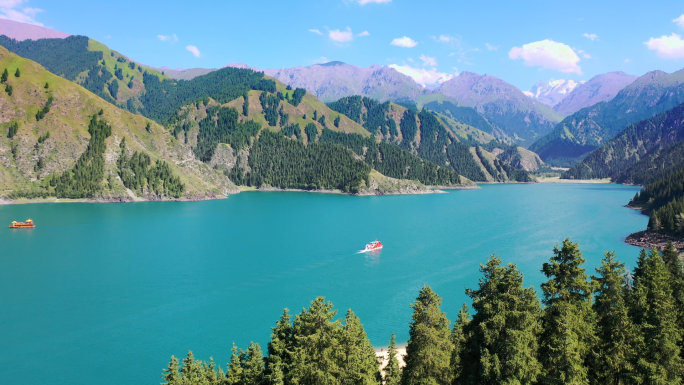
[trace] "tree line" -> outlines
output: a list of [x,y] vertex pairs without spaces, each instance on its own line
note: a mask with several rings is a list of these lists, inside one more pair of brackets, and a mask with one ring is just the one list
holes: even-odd
[[684,374],[683,345],[684,276],[678,255],[671,243],[662,252],[641,250],[635,269],[629,274],[613,252],[607,252],[593,276],[587,274],[579,245],[568,239],[554,248],[552,258],[541,267],[547,280],[541,284],[541,299],[533,287],[524,287],[524,277],[514,264],[505,264],[494,254],[480,267],[481,277],[477,287],[465,290],[472,303],[472,310],[464,303],[453,325],[441,309],[442,299],[430,286],[423,286],[411,307],[413,311],[403,368],[399,368],[394,334],[390,338],[388,363],[381,369],[359,318],[349,309],[342,323],[332,305],[320,296],[293,318],[286,308],[273,329],[265,356],[258,344],[251,343],[245,352],[233,345],[233,353],[225,371],[213,361],[197,361],[190,351],[181,364],[174,356],[162,374],[163,384],[239,384],[243,385],[328,384],[446,385],[475,384],[681,384]]
[[125,139],[125,136],[120,143],[120,154],[117,160],[118,174],[126,188],[136,191],[142,196],[145,191],[152,192],[158,196],[168,196],[178,198],[181,196],[185,188],[179,177],[175,176],[167,162],[163,161],[156,161],[153,166],[150,158],[147,154],[137,151],[129,157]]

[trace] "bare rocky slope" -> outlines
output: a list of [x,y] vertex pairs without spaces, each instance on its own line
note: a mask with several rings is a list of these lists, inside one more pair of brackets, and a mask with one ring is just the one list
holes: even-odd
[[620,91],[635,81],[639,77],[627,74],[621,71],[616,71],[598,75],[583,83],[577,87],[558,103],[553,106],[555,111],[564,116],[570,115],[578,111],[583,108],[589,107],[601,102],[612,100]]

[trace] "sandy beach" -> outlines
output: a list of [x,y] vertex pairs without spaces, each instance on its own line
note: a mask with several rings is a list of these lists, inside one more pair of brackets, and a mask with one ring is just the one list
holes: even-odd
[[[380,366],[381,372],[384,378],[384,369],[388,363],[388,348],[379,348],[375,350],[376,356],[380,362]],[[398,346],[396,350],[397,350],[397,358],[401,369],[405,366],[404,356],[406,353],[406,346]]]

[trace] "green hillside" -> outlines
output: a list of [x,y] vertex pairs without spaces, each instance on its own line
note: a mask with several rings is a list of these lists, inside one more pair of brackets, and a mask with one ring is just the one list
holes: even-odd
[[614,138],[593,152],[580,163],[574,166],[564,174],[562,178],[573,179],[593,179],[610,178],[616,181],[639,183],[648,183],[658,171],[675,167],[684,161],[676,157],[668,156],[668,147],[684,139],[684,103],[672,109],[628,127]]
[[[304,189],[335,189],[355,193],[367,193],[371,184],[388,190],[389,178],[399,180],[406,179],[416,181],[421,185],[440,186],[456,186],[473,184],[452,170],[421,159],[393,144],[377,142],[366,129],[346,116],[332,110],[312,95],[301,89],[291,89],[276,80],[275,92],[253,90],[234,100],[223,104],[209,97],[181,107],[167,122],[167,127],[179,141],[189,144],[198,158],[228,176],[238,184],[262,188],[274,187]],[[396,188],[415,188],[404,185]],[[333,162],[338,168],[329,168]]]
[[639,192],[630,203],[630,206],[645,210],[652,211],[648,226],[648,230],[661,233],[672,234],[681,236],[684,235],[684,166],[680,165],[680,167],[675,171],[650,183]]
[[[178,198],[193,199],[224,195],[237,190],[227,177],[198,161],[160,125],[148,119],[117,108],[84,88],[48,71],[33,61],[17,56],[0,47],[0,71],[11,73],[2,87],[5,91],[0,93],[0,117],[2,134],[0,140],[0,195],[11,198],[56,196],[66,198],[88,198],[109,200],[160,199]],[[126,174],[132,167],[140,177],[134,183]],[[117,165],[122,153],[126,156],[126,164]],[[19,69],[20,77],[14,76]],[[125,138],[126,146],[120,145]]]
[[501,182],[516,181],[530,181],[532,177],[524,170],[513,171],[514,167],[504,163],[499,159],[481,160],[476,153],[470,151],[471,147],[488,144],[492,150],[496,147],[506,148],[511,147],[499,142],[491,135],[469,125],[456,121],[448,116],[435,113],[426,109],[417,110],[388,102],[380,103],[367,97],[350,96],[328,104],[331,109],[347,115],[352,120],[362,125],[375,137],[383,142],[397,146],[423,159],[445,168],[449,168],[473,181],[497,181]]

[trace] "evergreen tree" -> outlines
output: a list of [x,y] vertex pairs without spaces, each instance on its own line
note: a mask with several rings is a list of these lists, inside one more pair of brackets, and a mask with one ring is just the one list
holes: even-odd
[[535,382],[541,371],[541,365],[537,359],[537,339],[540,329],[540,320],[541,308],[534,289],[523,287],[523,276],[512,263],[503,267],[499,258],[491,256],[486,265],[482,265],[480,270],[485,276],[480,280],[478,290],[467,289],[466,293],[473,301],[473,308],[476,312],[466,328],[468,336],[463,357],[461,383],[468,384],[529,384]]
[[388,362],[384,369],[385,374],[383,379],[384,381],[384,385],[399,385],[401,382],[401,369],[397,358],[397,354],[395,338],[394,332],[391,337],[390,343],[388,349]]
[[542,272],[550,279],[541,285],[543,293],[544,313],[542,320],[543,330],[540,340],[540,352],[539,356],[544,368],[543,384],[589,384],[588,356],[594,341],[594,318],[591,306],[591,285],[587,280],[585,269],[581,267],[585,261],[582,257],[578,245],[566,238],[561,249],[555,247],[553,256],[548,263],[544,263]]
[[180,385],[179,360],[173,355],[170,362],[161,377],[167,382],[162,384],[175,385]]
[[264,359],[262,351],[259,344],[251,342],[244,356],[242,380],[240,385],[260,385],[264,383]]
[[467,305],[464,303],[459,312],[457,319],[454,324],[451,335],[452,343],[454,347],[451,358],[451,364],[453,380],[453,384],[461,384],[463,379],[462,375],[463,371],[462,357],[464,354],[465,347],[468,336],[466,333],[466,329],[470,321],[470,316]]
[[224,383],[227,385],[240,385],[243,379],[244,373],[243,364],[243,360],[241,356],[243,352],[238,350],[237,346],[233,344],[231,359],[230,363],[228,365],[228,370],[226,374],[226,379]]
[[380,384],[380,373],[376,355],[374,350],[358,317],[349,309],[345,318],[345,323],[341,330],[339,352],[341,353],[340,374],[339,384],[360,385]]
[[309,308],[304,310],[295,318],[293,326],[294,346],[292,357],[292,361],[286,382],[305,385],[321,385],[338,384],[336,373],[340,372],[338,357],[339,353],[340,321],[332,321],[337,313],[330,302],[325,302],[324,297],[317,297],[311,304]]
[[49,84],[47,81],[44,86],[45,89],[49,89]]
[[275,327],[272,328],[271,341],[267,344],[268,354],[266,363],[265,378],[267,384],[272,385],[284,385],[286,376],[287,376],[291,362],[291,357],[293,346],[293,330],[289,311],[286,307],[281,317],[277,322]]
[[246,91],[243,95],[243,102],[244,100],[243,109],[243,114],[244,116],[248,116],[249,112],[249,97],[247,92]]
[[615,385],[629,384],[633,382],[633,363],[636,353],[635,349],[638,337],[637,331],[629,316],[629,308],[626,300],[628,293],[627,279],[624,264],[617,261],[613,252],[606,252],[600,268],[595,269],[600,276],[591,278],[595,283],[595,300],[593,307],[596,314],[596,331],[598,339],[596,347],[594,351],[593,366],[596,372],[596,379],[600,384]]
[[679,312],[676,306],[672,288],[672,276],[658,251],[654,249],[647,255],[643,252],[638,261],[634,274],[634,287],[632,295],[632,309],[634,322],[640,330],[643,336],[643,343],[638,349],[638,354],[635,370],[641,383],[658,385],[663,384],[682,384],[682,361],[680,348],[682,333],[677,324],[677,319]]
[[18,67],[14,75],[17,79],[18,78],[21,76],[20,70]]
[[0,82],[3,83],[5,83],[8,79],[8,72],[7,68],[5,68],[0,78]]
[[333,121],[335,127],[339,128],[340,122],[341,119],[339,115],[334,119],[334,123]]
[[410,337],[407,348],[407,353],[405,358],[406,364],[402,376],[402,385],[425,384],[434,384],[445,385],[451,383],[450,359],[453,347],[450,335],[449,321],[440,309],[442,299],[428,286],[424,286],[420,291],[416,301],[411,306],[414,311],[409,333]]

